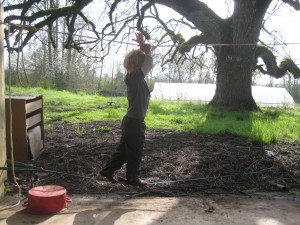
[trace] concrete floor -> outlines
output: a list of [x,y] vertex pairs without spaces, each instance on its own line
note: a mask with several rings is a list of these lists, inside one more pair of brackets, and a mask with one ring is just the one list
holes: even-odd
[[2,210],[0,212],[0,224],[19,225],[37,224],[50,225],[92,225],[96,224],[107,225],[191,225],[199,224],[204,225],[300,225],[300,198],[296,196],[277,194],[267,195],[252,197],[230,196],[201,196],[196,198],[188,197],[174,198],[176,197],[152,198],[123,198],[116,196],[110,196],[94,195],[84,196],[80,195],[68,196],[73,200],[65,211],[52,215],[35,215],[28,213],[26,208],[21,204],[14,208],[3,210],[3,207],[13,205],[18,199],[12,196],[7,196],[0,201]]

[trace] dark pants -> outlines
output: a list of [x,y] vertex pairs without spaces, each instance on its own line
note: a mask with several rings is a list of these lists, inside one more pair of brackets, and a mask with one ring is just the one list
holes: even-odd
[[145,132],[146,126],[144,120],[140,119],[136,119],[125,116],[122,121],[121,130],[122,128],[122,134],[119,146],[117,147],[116,151],[103,169],[102,168],[101,174],[108,177],[113,175],[116,170],[120,169],[125,162],[127,162],[126,171],[126,178],[129,182],[133,182],[139,180],[139,171],[145,140]]

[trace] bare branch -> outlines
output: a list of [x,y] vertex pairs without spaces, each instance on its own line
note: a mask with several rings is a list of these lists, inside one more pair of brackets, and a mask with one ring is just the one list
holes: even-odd
[[156,7],[155,9],[156,15],[155,19],[161,24],[164,30],[165,30],[172,40],[174,44],[178,42],[181,43],[185,40],[182,40],[182,36],[179,35],[179,36],[175,34],[173,30],[169,29],[169,27],[165,22],[160,19],[159,14],[157,11]]
[[[146,10],[147,10],[152,6],[154,5],[150,2],[146,4],[141,8],[140,12],[142,13],[138,14],[139,16],[137,24],[137,27],[140,32],[142,32],[146,39],[149,40],[150,38],[150,36],[147,31],[143,28],[142,23],[143,20],[145,15]],[[137,6],[139,5],[139,1],[137,1]]]
[[112,17],[115,10],[116,10],[117,6],[121,1],[122,0],[114,0],[113,4],[111,5],[109,13],[110,25],[112,25],[112,32],[116,32],[113,30],[115,30],[114,25],[113,27],[114,22]]
[[288,4],[293,7],[296,11],[299,11],[300,9],[300,4],[299,0],[282,0],[283,2]]
[[221,37],[222,28],[224,24],[224,20],[220,17],[204,3],[201,1],[196,0],[182,1],[171,1],[159,0],[155,0],[155,3],[167,6],[167,7],[171,8],[187,19],[191,22],[208,37],[215,43],[221,43]]
[[4,10],[5,12],[18,9],[22,9],[22,13],[23,15],[30,9],[33,4],[38,3],[42,0],[28,0],[30,1],[25,1],[21,4],[12,5],[4,7]]
[[181,44],[180,49],[179,47],[179,51],[181,54],[185,54],[183,53],[188,52],[194,47],[198,44],[208,44],[208,41],[204,35],[198,35],[191,37],[189,40]]
[[[52,32],[50,32],[49,31],[49,35],[51,43],[53,47],[53,48],[57,48],[58,47],[54,39],[53,34]],[[49,30],[51,31],[52,30],[52,24],[49,25]]]
[[69,16],[67,19],[67,24],[66,22],[68,30],[69,31],[66,43],[64,45],[65,48],[67,49],[71,48],[73,41],[73,35],[75,31],[75,27],[74,27],[77,15],[76,13],[71,19],[70,23],[69,20]]
[[92,21],[88,20],[88,18],[81,12],[79,12],[79,14],[81,17],[87,24],[91,25],[93,31],[98,38],[100,38],[99,34],[96,30],[96,26]]
[[[36,21],[40,21],[33,26],[32,27],[36,28],[29,31],[24,39],[23,44],[21,47],[22,48],[25,46],[38,30],[44,27],[51,27],[54,21],[61,17],[69,17],[72,15],[76,15],[86,6],[94,0],[77,0],[70,6],[59,8],[52,8],[44,10],[40,10],[26,17],[27,10],[35,4],[40,2],[40,0],[32,0],[27,2],[25,0],[23,4],[19,4],[6,7],[6,11],[16,9],[23,9],[21,15],[10,15],[5,18],[4,22],[11,24],[15,20],[26,22],[30,24]],[[13,48],[9,50],[19,51],[21,49]],[[16,29],[10,29],[10,33],[14,33]],[[10,35],[7,30],[4,34]],[[70,46],[70,42],[67,42],[69,45]],[[43,18],[43,20],[39,20]],[[6,40],[8,39],[6,36]]]
[[292,59],[287,58],[282,61],[278,67],[277,64],[276,59],[272,52],[267,48],[262,46],[258,46],[256,50],[256,58],[261,57],[264,62],[266,66],[266,70],[260,65],[255,67],[255,69],[259,69],[263,74],[267,74],[271,76],[276,78],[280,78],[284,76],[288,70],[292,75],[293,75],[295,79],[300,78],[300,68],[294,63]]

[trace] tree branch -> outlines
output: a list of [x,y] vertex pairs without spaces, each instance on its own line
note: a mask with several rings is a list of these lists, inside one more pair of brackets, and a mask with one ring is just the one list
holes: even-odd
[[116,10],[117,6],[121,1],[122,0],[114,0],[113,4],[110,6],[109,17],[110,22],[111,23],[107,24],[112,26],[112,31],[114,34],[115,30],[115,29],[113,25],[114,23],[112,16],[113,16],[113,12]]
[[204,35],[198,35],[191,37],[189,40],[181,44],[180,49],[179,47],[179,51],[181,54],[185,54],[183,53],[188,52],[194,47],[198,44],[208,44],[208,42]]
[[22,14],[25,14],[30,8],[33,4],[38,3],[36,4],[40,3],[41,0],[28,0],[30,1],[25,1],[21,4],[17,4],[4,7],[4,12],[10,11],[13,10],[22,9]]
[[81,17],[87,24],[92,26],[92,29],[95,34],[98,38],[100,38],[99,34],[96,30],[96,26],[92,21],[88,20],[88,19],[81,11],[79,14]]
[[[57,48],[58,47],[55,40],[53,36],[53,34],[54,33],[50,32],[49,37],[50,37],[50,41],[53,47],[53,48]],[[51,23],[48,27],[51,32],[53,26]]]
[[[139,17],[137,23],[137,27],[140,32],[142,32],[145,37],[145,39],[149,40],[150,38],[150,36],[148,32],[143,28],[142,23],[143,20],[145,15],[146,10],[148,10],[152,5],[153,7],[153,3],[149,2],[143,6],[140,11],[140,14],[139,11],[138,12]],[[137,11],[138,9],[138,7],[139,1],[137,1]]]
[[198,0],[180,1],[181,0],[176,1],[154,0],[147,0],[159,4],[164,5],[171,8],[184,17],[192,23],[204,34],[214,43],[221,43],[221,37],[222,28],[224,24],[224,20],[220,17],[204,3]]
[[77,15],[76,13],[71,19],[70,23],[69,21],[69,17],[67,20],[67,27],[69,32],[68,35],[66,43],[65,42],[64,46],[66,49],[70,49],[72,47],[73,39],[73,35],[75,31],[75,27],[74,27]]
[[267,74],[271,76],[276,78],[280,78],[284,76],[287,72],[287,71],[291,73],[294,77],[295,79],[300,78],[300,68],[296,65],[292,59],[287,58],[282,61],[278,67],[277,64],[276,59],[275,57],[271,51],[267,48],[262,46],[258,46],[256,50],[256,59],[261,58],[264,62],[266,66],[266,70],[260,65],[256,65],[255,69],[259,69],[263,74]]
[[293,7],[296,11],[299,11],[300,9],[300,4],[299,0],[282,0],[283,2],[288,4]]
[[[23,9],[21,15],[11,15],[6,17],[4,21],[9,24],[15,20],[19,20],[31,24],[36,21],[40,21],[33,26],[37,29],[35,30],[33,29],[29,31],[24,39],[22,47],[23,48],[38,30],[44,27],[51,27],[54,21],[61,17],[69,17],[72,15],[76,15],[86,6],[94,0],[76,0],[72,6],[68,6],[60,8],[52,8],[44,10],[40,10],[26,17],[26,13],[32,5],[40,2],[40,0],[31,0],[27,2],[23,4],[19,4],[6,7],[6,11],[17,9]],[[22,49],[12,48],[11,50],[18,51]],[[13,33],[15,30],[11,29],[9,33]],[[9,32],[5,32],[6,35],[11,35],[7,33]],[[44,21],[40,19],[45,17]]]

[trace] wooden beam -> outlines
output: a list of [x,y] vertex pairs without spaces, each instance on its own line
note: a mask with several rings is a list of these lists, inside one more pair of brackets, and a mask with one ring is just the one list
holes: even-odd
[[[0,166],[4,166],[7,158],[6,153],[6,139],[5,110],[5,83],[4,64],[4,26],[3,21],[4,23],[4,17],[3,4],[0,4]],[[6,171],[4,171],[0,170],[0,198],[4,196],[4,182],[7,176]]]

